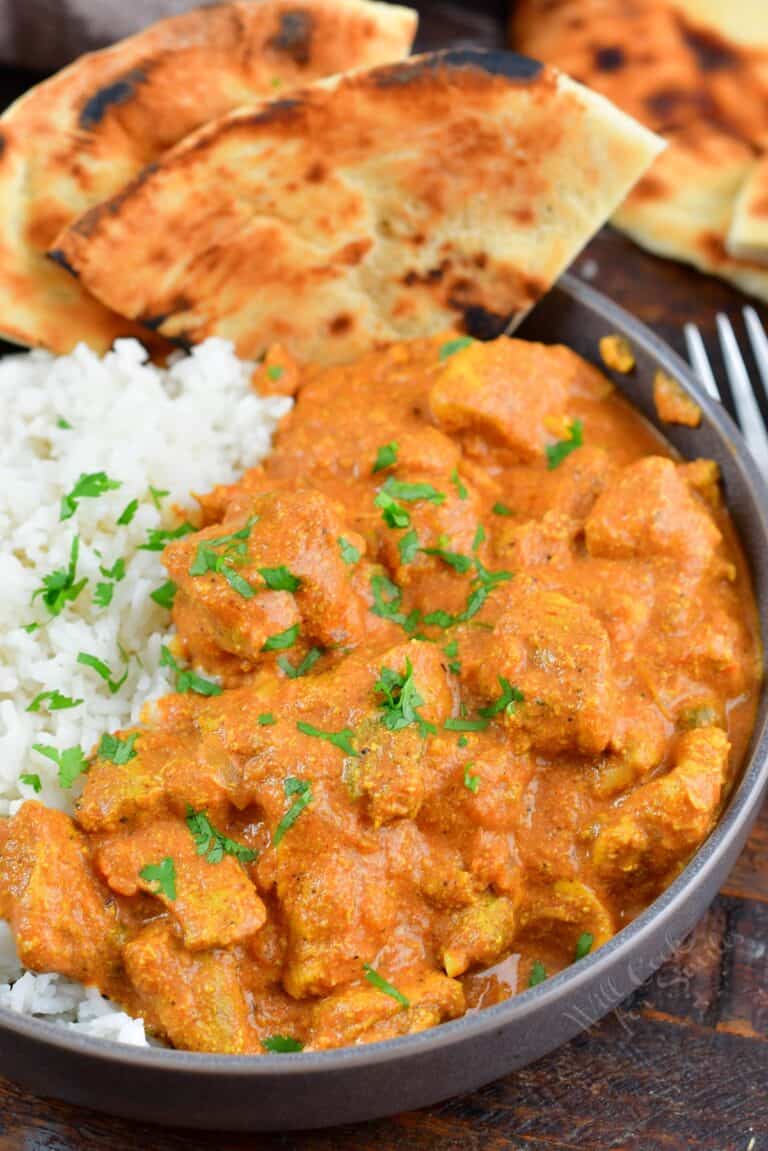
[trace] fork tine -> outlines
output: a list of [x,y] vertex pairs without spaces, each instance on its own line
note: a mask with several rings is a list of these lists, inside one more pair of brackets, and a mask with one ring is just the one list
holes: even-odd
[[743,310],[744,320],[764,390],[768,395],[768,339],[763,326],[754,308],[748,305]]
[[737,343],[736,337],[728,317],[721,313],[716,318],[719,336],[734,402],[743,434],[753,457],[761,469],[768,475],[768,438],[759,408],[755,399],[747,369]]
[[711,397],[717,401],[721,399],[715,378],[712,371],[701,334],[697,326],[692,323],[685,323],[684,331],[688,352],[689,361],[697,377]]

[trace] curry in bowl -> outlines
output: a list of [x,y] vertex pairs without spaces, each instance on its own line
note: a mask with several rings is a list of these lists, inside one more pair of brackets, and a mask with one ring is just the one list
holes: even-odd
[[175,1047],[225,1053],[319,1050],[409,1034],[504,999],[578,961],[628,923],[678,874],[715,823],[748,744],[760,684],[760,645],[750,579],[709,461],[683,462],[595,368],[567,349],[503,338],[486,344],[448,335],[374,350],[352,365],[302,369],[276,348],[259,369],[261,384],[297,395],[266,464],[199,498],[199,523],[180,523],[164,554],[177,637],[162,657],[176,676],[177,692],[146,708],[143,725],[104,737],[94,753],[74,819],[29,800],[0,829],[0,916],[10,920],[23,964],[96,985]]

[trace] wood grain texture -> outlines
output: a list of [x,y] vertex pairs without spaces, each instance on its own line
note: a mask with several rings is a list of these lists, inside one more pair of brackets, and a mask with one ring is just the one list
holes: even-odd
[[[424,1111],[364,1125],[324,1132],[273,1136],[217,1135],[143,1127],[30,1096],[0,1081],[0,1151],[198,1151],[559,1151],[768,1151],[768,804],[743,854],[718,899],[674,957],[616,1011],[546,1059],[474,1093]],[[656,330],[683,354],[682,324],[690,319],[701,325],[716,367],[721,367],[714,337],[714,316],[719,309],[730,314],[741,333],[740,308],[748,301],[725,285],[679,265],[647,255],[611,229],[604,230],[576,262],[573,269]],[[471,43],[491,48],[504,45],[503,5],[492,0],[469,5],[422,0],[421,49]],[[25,75],[0,75],[0,102],[20,92]],[[759,311],[768,325],[768,308]]]

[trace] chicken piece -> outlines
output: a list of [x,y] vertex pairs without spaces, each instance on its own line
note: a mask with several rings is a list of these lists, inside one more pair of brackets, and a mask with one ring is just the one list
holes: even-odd
[[649,782],[634,791],[622,805],[612,810],[603,821],[593,849],[593,861],[600,874],[613,883],[636,883],[664,878],[672,869],[678,869],[709,832],[715,821],[727,775],[730,744],[726,734],[720,727],[699,727],[682,734],[677,745],[676,766],[665,775]]
[[288,958],[283,979],[285,989],[295,998],[326,994],[339,985],[356,977],[360,970],[362,956],[376,953],[383,945],[394,923],[395,899],[382,858],[374,852],[363,854],[343,846],[318,853],[310,843],[306,850],[280,851],[277,892],[287,920]]
[[606,449],[584,444],[578,451],[573,452],[550,474],[547,491],[550,507],[564,516],[583,522],[589,514],[598,498],[615,473],[615,467]]
[[587,549],[591,555],[616,559],[664,557],[696,570],[703,570],[710,564],[722,537],[704,503],[694,494],[677,467],[671,460],[660,457],[646,457],[624,468],[613,483],[600,496],[586,522],[585,529]]
[[606,632],[587,607],[559,593],[531,586],[509,592],[504,611],[498,621],[484,661],[477,670],[478,687],[490,708],[504,698],[503,679],[523,693],[523,700],[501,708],[496,715],[510,730],[523,732],[529,747],[549,754],[572,750],[591,755],[604,749],[611,737],[616,701],[609,641]]
[[565,417],[569,397],[576,385],[597,394],[608,385],[597,371],[565,347],[551,347],[525,341],[501,339],[489,343],[473,342],[447,358],[430,391],[430,404],[436,421],[449,432],[478,437],[508,450],[514,459],[527,463],[542,458],[545,445],[554,438],[547,429],[547,420]]
[[[89,770],[83,794],[77,807],[77,822],[88,832],[117,829],[140,814],[171,809],[183,816],[188,808],[215,810],[225,804],[237,781],[238,771],[232,756],[213,734],[203,736],[191,727],[187,730],[140,730],[133,746],[134,755],[124,763],[117,763],[103,756],[97,757]],[[118,733],[125,739],[129,733]]]
[[565,963],[573,961],[578,941],[585,934],[592,935],[591,949],[595,949],[611,938],[615,931],[612,913],[591,888],[582,882],[570,880],[559,880],[547,888],[532,887],[526,890],[518,912],[519,942],[538,941],[559,952]]
[[320,1050],[386,1039],[425,1030],[445,1020],[460,1017],[466,1009],[461,983],[438,972],[429,972],[418,977],[411,976],[397,983],[397,989],[407,1000],[408,1006],[375,987],[365,984],[346,988],[324,999],[313,1008],[310,1048]]
[[[134,896],[139,890],[151,893],[163,904],[179,925],[185,947],[192,951],[229,946],[257,932],[266,920],[266,909],[240,863],[227,853],[214,864],[198,851],[190,828],[175,820],[158,820],[131,831],[111,836],[97,850],[95,863],[111,889],[122,896]],[[147,874],[147,868],[154,869],[170,859],[171,865],[165,869],[169,878],[163,886]]]
[[653,387],[654,403],[658,417],[663,422],[698,428],[702,419],[702,410],[698,403],[688,394],[680,383],[661,369],[655,372]]
[[574,557],[573,543],[580,530],[579,522],[564,514],[556,511],[547,511],[541,520],[531,520],[521,524],[505,524],[496,534],[494,540],[494,551],[506,564],[518,567],[527,567],[543,565],[564,566],[572,562]]
[[[350,569],[342,557],[339,541],[342,537],[362,553],[365,549],[364,540],[344,526],[333,503],[315,490],[272,492],[253,498],[248,519],[229,520],[173,542],[163,552],[163,562],[179,590],[176,598],[181,608],[193,606],[203,641],[212,641],[223,650],[255,662],[268,638],[296,626],[305,640],[327,647],[353,643],[365,634],[366,605],[351,584]],[[187,610],[178,612],[178,623],[185,626],[182,638],[194,654],[196,641]]]
[[192,954],[184,949],[169,926],[161,921],[147,927],[125,947],[124,958],[127,975],[139,998],[140,1009],[153,1030],[166,1037],[177,1047],[212,1053],[243,1054],[257,1047],[249,1021],[249,1007],[238,971],[238,959],[232,952],[217,950]]
[[471,906],[463,909],[451,916],[442,934],[440,956],[447,975],[452,978],[462,975],[472,967],[488,967],[504,956],[511,949],[517,926],[515,902],[504,896],[495,896],[487,892]]
[[89,864],[85,839],[66,814],[27,800],[14,817],[0,826],[0,918],[8,920],[14,933],[18,954],[23,965],[38,972],[55,971],[70,978],[107,989],[119,966],[121,932],[109,894],[98,881]]
[[422,763],[424,751],[424,739],[416,726],[400,731],[388,731],[377,718],[358,728],[359,759],[351,764],[345,774],[345,780],[352,800],[361,800],[375,829],[399,818],[415,819],[424,799],[424,785]]

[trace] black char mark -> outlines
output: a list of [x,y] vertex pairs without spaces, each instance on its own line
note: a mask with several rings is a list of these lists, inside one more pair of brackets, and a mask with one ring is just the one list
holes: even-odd
[[60,266],[76,278],[78,275],[76,269],[69,263],[63,251],[57,248],[48,251],[47,256],[49,259]]
[[298,66],[305,66],[310,62],[314,21],[312,13],[298,7],[280,14],[278,31],[267,41],[266,46],[278,52],[288,55]]
[[78,120],[79,127],[83,130],[90,131],[99,125],[108,111],[112,106],[122,104],[132,99],[138,86],[146,81],[146,73],[140,69],[134,69],[127,72],[118,80],[100,89],[87,100],[81,109]]
[[512,317],[499,315],[491,312],[481,306],[471,305],[463,308],[464,324],[466,332],[478,340],[493,340],[502,335],[509,324]]
[[542,63],[516,53],[467,49],[430,53],[408,61],[376,68],[371,74],[378,86],[383,88],[408,85],[435,71],[449,72],[453,70],[470,69],[506,77],[513,80],[531,81],[536,79],[544,67]]
[[713,31],[691,27],[681,20],[681,30],[686,43],[693,53],[700,71],[706,73],[729,71],[738,69],[742,61],[737,49]]
[[602,72],[613,72],[621,70],[626,65],[626,57],[624,52],[619,46],[607,46],[599,48],[595,51],[595,65],[598,70]]

